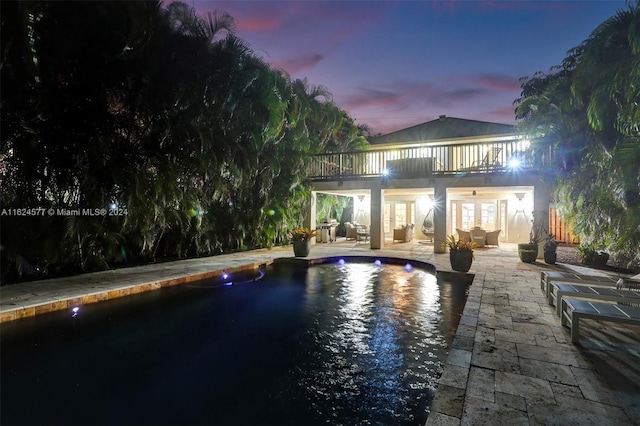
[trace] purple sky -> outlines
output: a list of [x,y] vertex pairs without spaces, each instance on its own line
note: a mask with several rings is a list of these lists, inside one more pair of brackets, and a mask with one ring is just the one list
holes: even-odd
[[569,49],[581,43],[595,27],[626,6],[624,0],[582,1],[458,1],[454,0],[414,1],[184,1],[194,6],[201,15],[213,10],[229,12],[235,19],[237,35],[248,42],[256,54],[274,66],[286,70],[292,78],[307,78],[310,84],[326,86],[333,95],[336,105],[350,113],[357,123],[369,125],[373,133],[386,133],[435,119],[442,114],[450,116],[511,124],[515,123],[513,102],[520,94],[520,78],[561,63]]

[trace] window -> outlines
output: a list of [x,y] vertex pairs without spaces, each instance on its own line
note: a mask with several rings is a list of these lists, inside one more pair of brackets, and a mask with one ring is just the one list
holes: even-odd
[[455,234],[456,230],[457,226],[458,228],[457,221],[457,202],[453,202],[451,203],[450,222],[450,226],[449,233],[451,234]]
[[480,207],[481,215],[481,228],[491,232],[495,229],[496,207],[495,203],[481,203]]
[[404,203],[396,203],[395,206],[395,222],[394,226],[396,227],[403,226],[407,224],[407,205]]
[[462,224],[461,222],[462,229],[472,229],[475,225],[475,203],[462,203]]
[[384,206],[384,232],[388,235],[391,231],[391,204],[389,203],[385,203]]

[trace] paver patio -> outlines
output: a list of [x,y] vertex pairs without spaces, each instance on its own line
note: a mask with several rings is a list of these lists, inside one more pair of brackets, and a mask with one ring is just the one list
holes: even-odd
[[[580,345],[572,345],[568,329],[561,327],[560,320],[539,289],[540,270],[569,268],[562,265],[551,267],[542,263],[524,264],[519,261],[515,245],[503,244],[498,248],[478,249],[471,270],[475,277],[426,425],[573,425],[640,425],[640,336],[636,327],[585,320],[581,332]],[[187,281],[203,275],[248,265],[268,264],[275,258],[293,256],[290,248],[269,249],[102,272],[67,278],[0,287],[0,318],[4,321],[58,309],[70,309],[73,303],[88,303]],[[373,251],[363,244],[349,243],[319,244],[312,246],[311,257],[346,255],[365,255],[399,257],[431,262],[440,270],[450,270],[448,254],[433,254],[433,246],[414,242],[395,244]]]

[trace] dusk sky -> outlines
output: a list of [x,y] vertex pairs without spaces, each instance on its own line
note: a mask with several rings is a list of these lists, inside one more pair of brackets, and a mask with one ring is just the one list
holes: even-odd
[[333,95],[334,102],[352,116],[358,124],[367,124],[374,134],[389,132],[436,119],[441,115],[511,124],[515,123],[513,101],[520,96],[520,78],[560,64],[570,49],[580,44],[601,23],[626,6],[624,0],[588,1],[455,1],[187,1],[203,16],[208,11],[226,11],[235,18],[237,35],[247,41],[256,54],[275,67],[285,69],[292,78],[307,78],[310,85],[325,85]]

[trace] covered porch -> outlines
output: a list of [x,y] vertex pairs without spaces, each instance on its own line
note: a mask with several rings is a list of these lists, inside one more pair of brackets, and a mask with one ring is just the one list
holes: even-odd
[[[431,179],[360,179],[338,182],[315,182],[310,209],[305,226],[315,229],[324,218],[318,217],[316,198],[318,193],[335,195],[348,198],[351,208],[340,217],[325,218],[344,223],[357,224],[367,230],[367,238],[359,243],[369,244],[371,249],[380,249],[396,242],[414,241],[433,245],[435,252],[442,252],[441,244],[449,234],[458,236],[457,229],[469,231],[475,227],[497,234],[497,244],[528,242],[534,211],[548,212],[549,204],[548,194],[538,179],[529,175],[512,174],[505,176],[495,176],[489,179],[472,176]],[[414,225],[408,237],[398,239],[398,230],[407,225]]]

